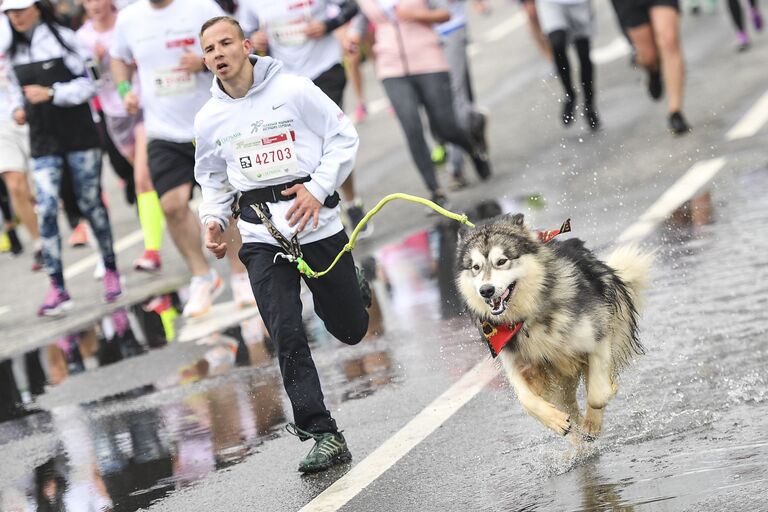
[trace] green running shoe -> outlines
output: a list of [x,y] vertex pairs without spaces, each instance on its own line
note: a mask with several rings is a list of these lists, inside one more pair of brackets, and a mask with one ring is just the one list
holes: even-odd
[[438,166],[443,165],[446,161],[446,148],[442,145],[438,145],[433,148],[431,155],[431,159],[434,165]]
[[289,433],[298,437],[303,441],[311,438],[315,440],[315,445],[299,464],[298,470],[303,473],[313,473],[326,470],[335,465],[351,461],[352,457],[344,437],[341,432],[333,433],[329,432],[320,434],[315,434],[307,432],[299,428],[294,423],[290,423],[285,427]]

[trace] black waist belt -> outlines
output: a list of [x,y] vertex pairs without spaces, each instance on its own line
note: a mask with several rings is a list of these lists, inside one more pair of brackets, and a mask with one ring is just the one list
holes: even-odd
[[[242,192],[237,203],[238,207],[238,211],[233,211],[233,215],[236,217],[243,211],[248,209],[253,204],[263,204],[273,202],[288,201],[292,200],[297,196],[294,194],[284,196],[281,192],[297,184],[305,183],[311,180],[311,177],[307,176],[287,183],[260,188]],[[324,200],[323,206],[329,208],[334,208],[339,204],[340,200],[338,192],[335,192]]]

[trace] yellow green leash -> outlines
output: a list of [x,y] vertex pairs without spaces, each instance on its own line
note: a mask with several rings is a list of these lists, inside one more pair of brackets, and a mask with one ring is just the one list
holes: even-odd
[[310,278],[319,278],[330,272],[344,254],[353,250],[358,236],[363,227],[367,224],[372,217],[378,213],[385,204],[396,199],[404,200],[424,205],[432,209],[441,215],[457,221],[474,229],[474,224],[469,221],[466,214],[457,214],[443,208],[434,202],[421,197],[411,195],[402,193],[395,193],[386,196],[380,200],[376,206],[368,212],[360,222],[354,229],[349,241],[326,270],[319,272],[315,272],[301,256],[295,258],[299,272]]

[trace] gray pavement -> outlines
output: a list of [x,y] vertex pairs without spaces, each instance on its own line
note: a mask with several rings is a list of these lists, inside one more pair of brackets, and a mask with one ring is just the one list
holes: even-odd
[[[496,5],[492,17],[472,17],[477,52],[472,65],[479,99],[491,110],[490,141],[496,176],[451,196],[459,211],[491,198],[527,213],[535,227],[555,227],[571,216],[575,234],[597,250],[606,248],[696,162],[724,156],[724,169],[644,242],[659,252],[642,322],[642,340],[648,351],[623,378],[620,393],[607,412],[604,436],[586,449],[576,450],[523,413],[503,379],[496,379],[346,505],[343,510],[768,510],[768,452],[764,438],[768,395],[765,303],[768,293],[765,264],[768,179],[768,127],[751,137],[728,142],[724,135],[765,92],[768,39],[758,37],[749,53],[735,54],[726,13],[684,19],[684,41],[689,71],[685,112],[695,132],[678,140],[665,133],[665,104],[653,104],[644,93],[641,74],[629,68],[627,55],[605,60],[597,69],[598,105],[605,129],[592,135],[579,125],[567,131],[559,127],[558,85],[534,49],[524,25],[493,41],[494,29],[519,12],[516,4]],[[7,463],[1,468],[3,510],[26,510],[44,468],[68,481],[68,493],[94,505],[108,496],[116,510],[299,510],[350,469],[348,465],[307,479],[294,470],[308,448],[281,430],[291,413],[270,348],[224,304],[214,317],[193,326],[178,326],[190,339],[108,365],[97,365],[98,354],[85,358],[86,372],[76,373],[74,365],[30,405],[43,412],[0,424],[0,449]],[[389,205],[377,216],[375,236],[360,244],[355,256],[376,255],[389,284],[379,281],[387,331],[383,337],[349,348],[318,336],[313,349],[329,406],[348,438],[357,465],[488,355],[465,318],[441,319],[440,266],[423,244],[436,219],[415,205]],[[66,332],[84,329],[106,313],[89,267],[70,279],[79,309],[65,321],[41,321],[32,316],[46,281],[26,272],[27,260],[2,261],[5,285],[0,292],[0,355],[8,357],[39,346],[47,372],[58,369],[48,344]],[[382,110],[360,126],[361,150],[355,178],[368,206],[390,192],[425,193],[407,154],[396,122]],[[187,278],[169,240],[163,251],[167,267],[160,279],[137,275],[127,270],[142,244],[128,245],[119,255],[131,295],[115,307],[179,287]],[[134,213],[123,206],[113,180],[106,180],[118,240],[137,230]],[[614,44],[619,36],[609,4],[598,0],[598,50]],[[536,193],[543,197],[544,209],[530,209],[520,198]],[[65,259],[70,266],[88,256],[89,250],[66,250]],[[238,342],[248,349],[234,360],[226,352]],[[380,98],[380,86],[368,79],[370,99]]]

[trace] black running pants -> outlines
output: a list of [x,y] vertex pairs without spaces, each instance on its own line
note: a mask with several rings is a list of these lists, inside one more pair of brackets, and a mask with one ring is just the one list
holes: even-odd
[[[279,247],[263,243],[244,243],[238,255],[247,269],[257,304],[268,331],[277,348],[277,356],[285,388],[292,405],[294,420],[299,428],[312,433],[337,432],[337,425],[325,405],[318,374],[312,356],[302,321],[302,304],[300,298],[300,275],[295,264],[274,255],[281,251]],[[312,293],[315,311],[333,336],[347,345],[354,345],[362,340],[368,328],[368,314],[363,303],[352,256],[347,251],[328,275],[315,279],[303,278]],[[311,268],[317,271],[325,270],[349,240],[343,230],[331,237],[301,246],[304,258]]]

